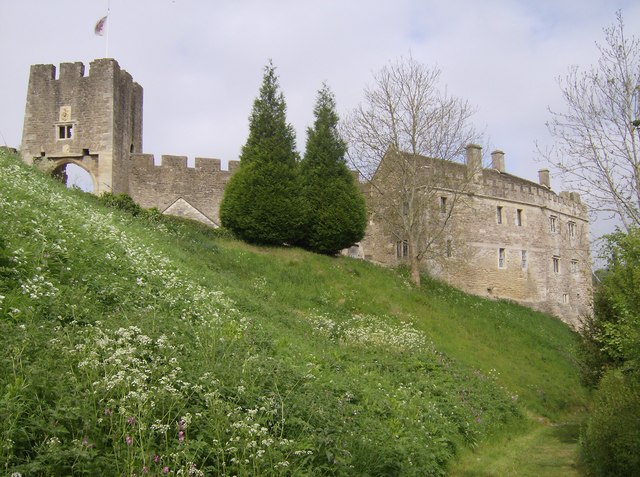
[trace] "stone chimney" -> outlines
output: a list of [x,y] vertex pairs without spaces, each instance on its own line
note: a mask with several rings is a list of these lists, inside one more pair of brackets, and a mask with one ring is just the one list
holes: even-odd
[[538,173],[539,175],[539,184],[549,189],[551,189],[550,182],[550,175],[549,170],[545,169],[541,170],[540,169]]
[[475,182],[479,181],[482,176],[482,147],[476,144],[470,144],[466,146],[466,164],[468,172]]
[[505,167],[504,152],[500,150],[496,150],[491,153],[492,163],[492,168],[497,171],[501,173],[505,173]]
[[581,203],[581,197],[579,193],[577,192],[571,192],[570,195],[571,200],[579,204]]

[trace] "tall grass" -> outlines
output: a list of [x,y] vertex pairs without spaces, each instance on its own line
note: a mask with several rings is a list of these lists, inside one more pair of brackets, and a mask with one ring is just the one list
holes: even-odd
[[416,291],[402,274],[350,259],[332,259],[292,249],[251,247],[196,225],[151,214],[133,215],[99,205],[93,197],[67,189],[21,164],[18,159],[0,151],[0,330],[7,344],[0,355],[0,461],[6,474],[54,475],[444,475],[448,464],[462,448],[472,447],[507,426],[518,426],[526,409],[553,417],[585,401],[570,359],[574,336],[556,320],[510,304],[481,301],[433,281]]

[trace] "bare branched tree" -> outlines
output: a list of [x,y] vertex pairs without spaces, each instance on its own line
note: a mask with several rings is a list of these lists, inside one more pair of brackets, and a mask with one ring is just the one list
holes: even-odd
[[548,130],[555,140],[555,145],[544,151],[538,148],[544,158],[559,172],[567,185],[580,192],[593,212],[605,214],[606,218],[618,218],[626,229],[640,226],[640,41],[634,37],[629,38],[625,34],[622,14],[618,11],[616,24],[604,29],[605,45],[596,44],[600,54],[599,62],[584,71],[575,66],[570,68],[568,74],[558,81],[566,106],[566,112],[550,111],[552,118],[547,124]]
[[[373,85],[365,90],[363,103],[354,110],[343,123],[343,134],[349,145],[349,161],[367,182],[369,211],[374,221],[380,222],[386,234],[393,237],[407,249],[406,254],[410,264],[412,281],[419,286],[421,264],[436,243],[441,239],[454,210],[471,179],[469,175],[460,173],[460,168],[451,169],[451,162],[462,156],[465,146],[477,140],[477,135],[469,120],[475,111],[467,101],[451,96],[439,87],[440,69],[428,67],[410,58],[401,58],[374,74]],[[447,201],[443,204],[437,200],[442,196],[443,190],[447,190]]]

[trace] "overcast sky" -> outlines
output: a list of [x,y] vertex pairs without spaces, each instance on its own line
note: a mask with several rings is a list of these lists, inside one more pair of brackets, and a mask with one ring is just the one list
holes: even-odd
[[[288,107],[288,119],[296,129],[299,152],[303,153],[307,128],[313,121],[312,111],[318,89],[325,80],[335,93],[341,117],[361,101],[363,89],[371,80],[372,74],[390,61],[406,55],[442,69],[442,86],[479,108],[474,123],[485,135],[485,154],[496,148],[505,151],[506,171],[537,182],[537,170],[546,166],[536,161],[535,142],[548,143],[545,122],[549,117],[547,109],[563,110],[557,80],[572,65],[589,66],[597,61],[596,41],[603,41],[602,29],[614,23],[616,10],[622,9],[627,31],[637,35],[640,28],[640,3],[636,0],[321,0],[219,0],[215,1],[195,0],[0,0],[0,140],[10,146],[20,147],[29,65],[81,61],[85,63],[106,56],[107,38],[94,35],[94,24],[109,10],[108,56],[116,59],[144,89],[143,152],[221,158],[224,162],[237,159],[248,132],[248,117],[262,79],[264,65],[272,58]],[[561,189],[560,178],[553,177],[552,188]]]

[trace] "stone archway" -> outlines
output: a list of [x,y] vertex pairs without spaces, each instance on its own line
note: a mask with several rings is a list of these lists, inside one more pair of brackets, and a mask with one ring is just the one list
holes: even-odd
[[73,178],[67,169],[68,166],[72,166],[70,173],[84,175],[83,183],[84,187],[80,186],[81,189],[95,194],[99,193],[98,185],[99,181],[98,155],[85,154],[84,156],[72,157],[39,157],[34,160],[34,165],[62,182],[67,186],[71,186],[70,182]]
[[91,173],[75,162],[68,162],[58,166],[53,172],[52,176],[57,179],[62,181],[68,188],[77,187],[85,192],[92,193],[96,192],[95,179]]

